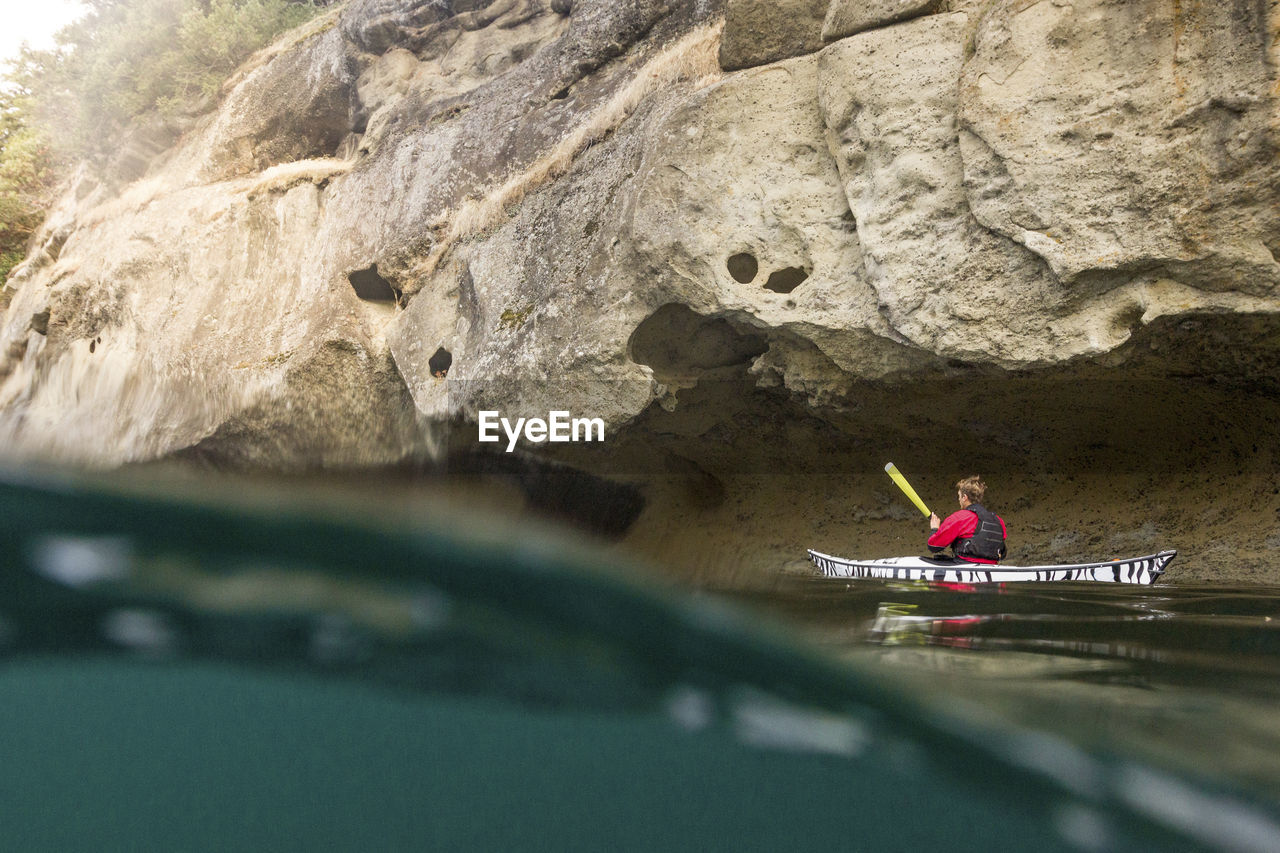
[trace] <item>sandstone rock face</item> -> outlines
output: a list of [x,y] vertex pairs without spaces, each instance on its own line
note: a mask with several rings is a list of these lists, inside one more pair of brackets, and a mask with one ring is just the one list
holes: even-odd
[[863,31],[883,26],[910,18],[938,12],[946,4],[944,0],[831,0],[822,28],[822,38],[827,41],[833,41],[853,35]]
[[[1129,466],[1134,491],[1157,478],[1147,451],[1225,471],[1252,451],[1249,425],[1233,425],[1231,442],[1188,454],[1185,445],[1223,425],[1187,416],[1155,433],[1126,420],[1143,408],[1166,413],[1191,396],[1220,411],[1251,412],[1247,396],[1188,394],[1184,381],[1274,390],[1280,359],[1277,3],[1170,4],[1149,0],[887,2],[843,0],[355,0],[287,36],[242,67],[215,108],[162,152],[163,135],[147,136],[110,175],[81,170],[9,282],[0,343],[0,442],[8,452],[105,466],[179,456],[274,469],[371,468],[477,451],[475,421],[482,408],[522,417],[560,409],[603,418],[615,443],[580,466],[608,475],[643,464],[697,472],[687,489],[663,494],[672,517],[728,526],[793,505],[799,516],[864,523],[834,506],[849,480],[841,469],[907,446],[941,471],[961,456],[1030,472]],[[783,491],[744,478],[744,469],[809,478]],[[662,518],[643,518],[651,542],[666,536]]]
[[[784,353],[815,346],[843,370],[864,377],[881,377],[908,369],[917,354],[907,354],[883,316],[864,268],[865,243],[859,239],[835,162],[827,149],[819,98],[819,58],[810,56],[744,72],[692,96],[653,128],[649,152],[637,177],[627,240],[632,256],[618,267],[651,269],[658,273],[644,297],[649,313],[670,302],[682,304],[704,316],[732,319],[742,330],[767,336],[772,364],[795,371]],[[660,372],[663,380],[687,378],[696,365],[666,364]]]
[[[386,338],[402,304],[430,282],[415,311],[445,302],[448,316],[457,315],[457,281],[429,273],[456,242],[495,223],[520,194],[564,170],[581,150],[609,134],[651,93],[691,73],[662,49],[714,15],[696,4],[579,2],[572,5],[503,0],[491,3],[351,4],[313,22],[250,61],[215,112],[138,181],[117,193],[114,182],[85,175],[49,219],[37,250],[11,281],[4,331],[3,436],[11,451],[108,466],[185,452],[284,467],[381,465],[429,452],[433,427],[417,424],[415,410],[435,411],[429,402],[411,398]],[[387,285],[387,299],[361,299],[352,277],[374,269]]]
[[726,0],[726,19],[723,43],[720,52],[720,63],[725,70],[737,70],[761,65],[814,52],[823,46],[823,24],[829,0]]
[[1262,5],[1251,0],[1190,5],[1094,0],[1029,4],[1001,0],[985,13],[973,36],[973,55],[960,76],[961,119],[966,188],[976,217],[986,228],[1017,241],[1041,257],[1065,285],[1086,285],[1087,280],[1114,280],[1106,273],[1156,269],[1199,289],[1275,296],[1280,274],[1275,255],[1280,243],[1280,179],[1277,175],[1275,69],[1267,55],[1268,32]]
[[950,357],[976,360],[1000,359],[1007,354],[1024,361],[1050,360],[1072,343],[1055,339],[1047,327],[1063,313],[1059,285],[1040,259],[1012,241],[983,227],[974,217],[967,202],[957,128],[956,81],[962,67],[965,14],[928,16],[899,26],[867,32],[830,47],[822,53],[821,101],[866,257],[867,275],[891,324],[915,344]]
[[207,180],[259,172],[277,164],[333,155],[352,127],[350,90],[354,79],[354,60],[338,29],[311,26],[300,49],[284,50],[250,73],[245,81],[230,92],[205,138],[208,146],[199,153],[204,161],[200,176]]

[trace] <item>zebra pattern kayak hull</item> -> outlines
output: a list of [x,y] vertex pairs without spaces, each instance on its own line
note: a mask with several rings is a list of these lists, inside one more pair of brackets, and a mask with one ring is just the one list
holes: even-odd
[[873,560],[849,560],[809,550],[809,558],[825,576],[848,578],[874,578],[962,583],[987,583],[1039,581],[1089,581],[1152,584],[1164,573],[1166,565],[1178,554],[1175,549],[1139,557],[1070,565],[1047,565],[1022,567],[1006,565],[992,566],[977,564],[941,564],[919,557],[903,557]]

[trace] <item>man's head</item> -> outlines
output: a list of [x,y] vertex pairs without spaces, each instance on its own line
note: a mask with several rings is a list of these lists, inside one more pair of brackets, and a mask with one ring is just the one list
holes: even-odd
[[956,485],[961,505],[966,506],[970,503],[981,503],[985,494],[985,485],[980,476],[975,474],[958,481]]

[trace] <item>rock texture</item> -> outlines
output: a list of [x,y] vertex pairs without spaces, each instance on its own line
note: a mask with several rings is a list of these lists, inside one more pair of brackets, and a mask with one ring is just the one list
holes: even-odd
[[919,16],[938,12],[949,5],[943,0],[831,0],[822,28],[821,37],[827,41],[837,40],[868,30]]
[[926,17],[900,26],[867,32],[833,46],[822,54],[821,91],[823,110],[866,258],[867,276],[876,293],[876,302],[892,325],[916,345],[955,358],[986,360],[1010,355],[1022,362],[1067,358],[1090,346],[1087,337],[1053,325],[1070,325],[1075,318],[1063,310],[1060,284],[1037,255],[977,222],[968,204],[958,130],[957,82],[962,66],[967,15],[949,14]]
[[[352,0],[258,54],[228,83],[218,104],[166,148],[168,130],[131,143],[108,172],[80,171],[6,286],[0,341],[0,441],[10,454],[101,466],[175,458],[288,470],[366,469],[477,457],[477,411],[530,416],[561,408],[607,421],[608,445],[541,455],[643,490],[648,501],[627,542],[675,565],[735,565],[775,570],[803,545],[852,533],[829,550],[873,541],[876,524],[904,524],[879,488],[850,478],[909,451],[945,482],[982,465],[1026,477],[1006,489],[1030,526],[1105,489],[1104,472],[1124,480],[1113,508],[1148,495],[1142,516],[1097,540],[1028,536],[1034,554],[1161,545],[1191,529],[1221,530],[1203,548],[1221,566],[1242,554],[1215,544],[1245,521],[1256,542],[1272,536],[1278,504],[1271,413],[1280,373],[1279,7],[1274,3],[1169,4],[1155,0],[884,2],[837,0]],[[1188,518],[1173,509],[1185,490],[1229,507],[1223,519]],[[1061,489],[1053,473],[1069,470],[1081,486]],[[1237,485],[1254,477],[1247,507]]]
[[1114,282],[1113,271],[1158,270],[1197,289],[1275,297],[1280,276],[1275,254],[1280,247],[1280,176],[1276,173],[1276,69],[1268,57],[1268,22],[1256,0],[1187,5],[1087,0],[1070,3],[997,2],[982,18],[973,36],[973,54],[960,75],[961,121],[966,186],[975,216],[984,226],[1026,246],[1046,261],[1063,285]]
[[720,50],[720,63],[727,70],[736,70],[757,66],[814,52],[823,46],[823,24],[829,0],[727,0],[724,40]]

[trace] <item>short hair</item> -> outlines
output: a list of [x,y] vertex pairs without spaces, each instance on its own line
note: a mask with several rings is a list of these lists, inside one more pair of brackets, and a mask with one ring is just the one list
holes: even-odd
[[958,491],[968,496],[971,502],[977,503],[981,503],[985,494],[985,484],[979,475],[975,474],[960,480],[955,484]]

